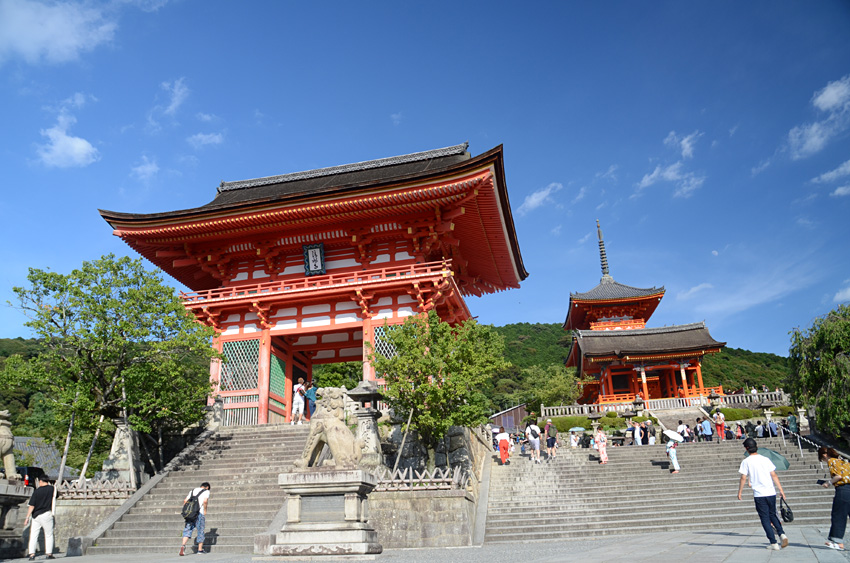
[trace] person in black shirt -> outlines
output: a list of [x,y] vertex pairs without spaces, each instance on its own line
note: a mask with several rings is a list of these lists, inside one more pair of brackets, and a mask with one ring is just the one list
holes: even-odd
[[28,512],[24,524],[25,528],[31,519],[32,524],[30,530],[28,550],[30,562],[35,560],[35,555],[39,533],[43,528],[45,539],[45,551],[48,559],[54,559],[53,553],[54,543],[54,522],[52,510],[52,505],[54,493],[54,488],[49,482],[46,476],[42,475],[37,479],[38,487],[30,498]]

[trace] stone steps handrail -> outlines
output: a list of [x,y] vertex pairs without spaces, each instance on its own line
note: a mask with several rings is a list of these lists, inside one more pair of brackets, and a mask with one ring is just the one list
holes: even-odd
[[378,479],[378,484],[374,490],[381,491],[443,490],[466,489],[470,477],[464,472],[450,468],[436,468],[428,470],[417,471],[411,468],[398,469],[394,472],[388,468],[382,467],[375,472]]
[[129,498],[136,492],[129,482],[120,479],[99,481],[79,480],[74,480],[63,480],[59,487],[58,494],[62,499],[85,500],[118,499],[124,499]]

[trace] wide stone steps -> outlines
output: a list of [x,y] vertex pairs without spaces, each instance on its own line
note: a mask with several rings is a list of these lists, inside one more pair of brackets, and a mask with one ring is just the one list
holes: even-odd
[[[279,474],[290,470],[294,461],[300,456],[309,433],[309,426],[276,425],[260,427],[223,428],[204,442],[182,466],[170,473],[144,497],[87,552],[93,555],[117,555],[131,553],[176,553],[179,548],[184,523],[180,513],[183,500],[191,489],[207,480],[211,485],[204,549],[212,553],[249,554],[253,552],[254,535],[265,531],[273,518],[283,505],[284,495],[277,483]],[[194,553],[194,539],[186,553]]]
[[[537,465],[515,452],[508,466],[496,464],[492,467],[485,542],[494,542],[575,539],[614,534],[646,533],[687,529],[705,529],[706,523],[719,519],[727,527],[758,525],[750,487],[745,487],[743,503],[736,498],[740,478],[736,470],[745,455],[740,441],[682,444],[677,451],[682,473],[672,475],[663,445],[608,448],[609,464],[598,465],[597,451],[588,449],[570,450],[561,448],[555,459]],[[795,524],[823,525],[828,523],[833,492],[814,484],[824,473],[813,451],[804,449],[802,455],[795,442],[782,443],[781,439],[759,440],[759,446],[776,450],[790,461],[790,470],[777,472],[795,515]]]

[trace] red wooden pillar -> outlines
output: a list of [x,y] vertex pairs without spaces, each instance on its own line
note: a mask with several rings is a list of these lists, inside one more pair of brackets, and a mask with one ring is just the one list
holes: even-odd
[[645,401],[649,399],[648,389],[646,379],[646,374],[644,366],[642,366],[638,369],[640,369],[641,378],[643,394],[643,398]]
[[269,329],[264,329],[261,334],[259,345],[258,383],[258,424],[268,424],[269,400],[270,374],[271,339]]
[[681,377],[685,398],[690,396],[689,386],[688,385],[685,364],[683,363],[679,364]]
[[704,388],[702,376],[701,371],[701,362],[697,361],[696,367],[696,371],[700,392],[701,394],[705,394],[704,392]]

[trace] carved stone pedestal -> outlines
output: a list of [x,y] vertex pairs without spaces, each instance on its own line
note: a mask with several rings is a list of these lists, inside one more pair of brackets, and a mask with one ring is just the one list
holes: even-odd
[[378,542],[376,531],[368,523],[368,505],[367,496],[377,484],[377,477],[362,470],[338,470],[316,469],[306,471],[279,475],[279,483],[287,495],[287,514],[285,526],[276,534],[276,542],[268,547],[267,555],[286,556],[342,555],[380,554],[383,548]]
[[25,556],[26,546],[23,542],[23,521],[25,516],[26,508],[21,506],[32,494],[33,488],[24,486],[23,481],[11,481],[0,478],[0,560],[11,559]]

